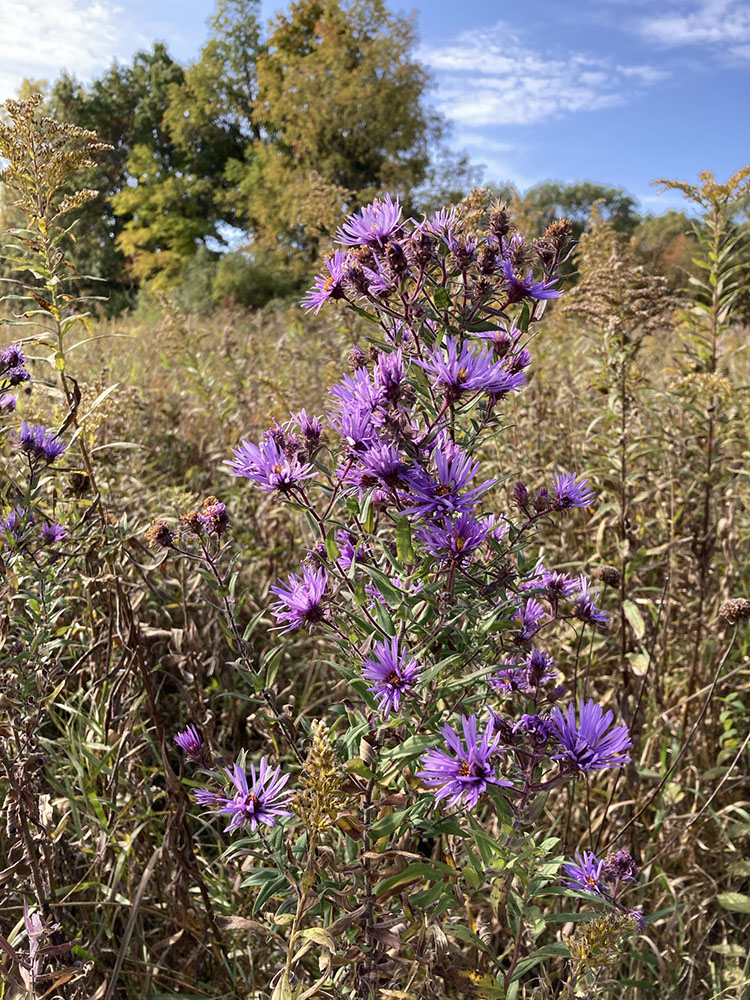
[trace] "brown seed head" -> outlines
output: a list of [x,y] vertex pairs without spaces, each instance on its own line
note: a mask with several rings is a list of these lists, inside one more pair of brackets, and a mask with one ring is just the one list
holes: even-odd
[[166,522],[158,520],[154,522],[147,531],[146,535],[148,543],[151,547],[161,547],[168,548],[172,546],[174,541],[174,533]]
[[544,239],[553,244],[556,248],[560,249],[566,245],[572,238],[572,226],[571,221],[565,218],[561,218],[553,221],[547,228],[544,234]]
[[593,573],[594,578],[599,580],[608,585],[614,588],[619,587],[621,582],[621,573],[616,567],[609,565],[605,565],[597,568]]
[[493,207],[490,216],[490,232],[499,240],[506,236],[510,229],[510,224],[507,212],[507,205],[499,200]]
[[741,621],[750,619],[750,599],[744,598],[735,598],[723,603],[718,612],[719,618],[728,624],[733,625]]
[[184,529],[197,536],[202,535],[203,527],[200,518],[201,511],[198,509],[187,512],[181,515],[180,520]]

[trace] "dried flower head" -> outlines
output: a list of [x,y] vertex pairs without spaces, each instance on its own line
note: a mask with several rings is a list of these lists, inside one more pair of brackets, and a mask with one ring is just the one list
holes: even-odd
[[622,953],[620,942],[624,933],[631,933],[636,925],[634,918],[629,913],[613,912],[578,925],[574,934],[566,937],[565,941],[574,964],[574,969],[579,975],[586,970],[596,971],[605,968],[619,960]]
[[603,583],[614,588],[619,588],[621,581],[621,575],[620,570],[613,566],[609,565],[603,565],[594,570],[593,574],[594,578],[599,580]]
[[720,619],[731,625],[750,619],[750,599],[744,598],[737,598],[724,602],[721,606],[718,613]]
[[170,527],[165,521],[157,520],[147,530],[146,535],[149,546],[154,547],[158,546],[168,548],[172,546],[174,542],[174,533]]
[[354,798],[347,788],[348,780],[341,767],[331,741],[328,727],[321,719],[312,722],[312,740],[302,773],[298,781],[299,788],[290,799],[289,806],[296,815],[300,817],[308,829],[321,832],[334,826],[339,816],[353,805]]

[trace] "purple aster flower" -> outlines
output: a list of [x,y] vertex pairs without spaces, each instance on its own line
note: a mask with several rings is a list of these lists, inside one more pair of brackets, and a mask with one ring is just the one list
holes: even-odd
[[340,436],[350,455],[355,455],[378,443],[378,439],[375,432],[372,409],[360,406],[349,409],[342,408],[338,413],[330,414],[328,418],[330,424]]
[[229,525],[229,520],[225,504],[219,501],[214,497],[209,497],[203,504],[200,510],[197,514],[197,520],[207,534],[215,534],[220,537]]
[[9,345],[0,351],[0,370],[5,371],[14,368],[25,366],[26,362],[26,357],[21,345],[17,343]]
[[11,413],[16,410],[18,398],[17,394],[7,392],[0,394],[0,412]]
[[518,608],[512,618],[519,623],[521,627],[516,637],[521,641],[526,641],[539,631],[543,624],[543,620],[546,616],[544,608],[536,599],[530,598],[526,602],[522,608]]
[[207,763],[206,751],[200,735],[195,726],[189,724],[184,731],[178,733],[173,737],[174,741],[185,754],[188,759],[194,763],[205,766]]
[[502,696],[507,696],[513,692],[522,689],[526,682],[526,667],[516,665],[515,656],[502,661],[502,666],[488,677],[488,683],[492,689]]
[[311,465],[300,463],[296,457],[289,457],[279,445],[274,436],[267,436],[259,445],[243,440],[237,448],[233,450],[234,460],[224,463],[230,467],[233,476],[250,479],[259,489],[269,492],[276,490],[286,492],[315,474]]
[[564,510],[575,507],[585,507],[590,505],[596,495],[588,486],[589,479],[584,479],[578,484],[574,473],[557,472],[551,481],[552,503],[555,509]]
[[25,508],[19,506],[10,510],[6,516],[0,519],[0,532],[6,534],[6,544],[17,545],[33,522],[33,515]]
[[4,373],[3,379],[6,385],[15,386],[30,381],[31,377],[29,372],[24,367],[20,367],[11,369]]
[[477,241],[475,238],[461,234],[448,234],[446,238],[446,243],[458,266],[461,270],[466,270],[476,258]]
[[521,351],[508,355],[505,360],[506,371],[510,374],[515,374],[523,372],[531,363],[533,359],[531,353],[526,349],[522,349]]
[[398,448],[394,444],[381,442],[373,444],[357,455],[359,466],[350,470],[345,479],[357,486],[361,490],[380,487],[388,493],[398,488],[405,488],[409,479],[409,467],[401,458]]
[[363,544],[357,544],[356,536],[348,531],[341,529],[336,532],[335,539],[339,552],[339,556],[336,561],[340,568],[345,572],[349,570],[353,564],[366,562],[369,554],[369,550],[367,546]]
[[373,648],[372,656],[364,660],[362,674],[366,679],[374,682],[369,691],[378,698],[378,707],[385,718],[392,711],[399,712],[401,698],[411,694],[422,667],[405,651],[399,651],[399,640],[395,637],[388,641],[378,641]]
[[491,521],[478,519],[470,513],[463,513],[454,522],[444,525],[436,524],[423,527],[417,533],[417,537],[424,545],[428,553],[444,564],[470,561],[475,551],[484,541],[493,526]]
[[232,797],[219,796],[214,793],[201,790],[195,794],[200,804],[221,814],[233,817],[225,829],[226,833],[248,824],[253,832],[259,825],[274,826],[277,818],[293,815],[283,806],[291,793],[282,791],[289,779],[289,774],[281,775],[279,765],[273,772],[263,756],[256,776],[255,766],[251,764],[250,783],[244,769],[236,762],[231,769],[224,769],[236,790]]
[[28,454],[33,461],[43,461],[50,464],[66,450],[66,446],[53,431],[48,430],[42,425],[32,426],[23,421],[18,443],[21,450]]
[[549,717],[535,714],[523,714],[513,727],[514,733],[522,733],[526,738],[530,746],[535,750],[544,750],[549,742],[554,736],[554,728]]
[[435,796],[437,800],[446,799],[449,806],[461,804],[471,809],[476,806],[479,796],[484,793],[489,785],[512,787],[512,782],[500,779],[496,775],[496,770],[491,758],[500,751],[500,738],[492,719],[488,722],[481,740],[477,733],[477,716],[462,717],[463,741],[454,729],[445,723],[440,729],[449,750],[434,749],[426,753],[421,760],[422,770],[416,773],[428,785],[438,787]]
[[446,436],[442,436],[432,453],[436,474],[435,479],[422,469],[415,469],[411,482],[411,489],[404,501],[409,505],[403,512],[425,518],[435,515],[450,515],[456,513],[468,513],[483,494],[495,484],[496,480],[490,480],[478,487],[462,492],[475,476],[480,464],[472,459]]
[[394,277],[390,269],[386,268],[377,258],[374,262],[375,266],[371,267],[363,266],[361,270],[364,276],[364,283],[366,287],[366,293],[374,298],[386,298],[397,289],[398,281]]
[[380,387],[386,400],[390,403],[394,404],[398,402],[403,393],[405,378],[405,370],[403,360],[402,350],[400,348],[392,353],[381,353],[378,358],[374,374],[375,384]]
[[518,302],[527,297],[536,300],[544,300],[557,298],[561,296],[562,292],[552,287],[558,279],[543,282],[534,282],[531,268],[526,277],[521,279],[516,274],[511,260],[506,259],[501,262],[501,267],[505,280],[506,289],[510,302]]
[[476,333],[476,337],[483,340],[492,346],[495,357],[501,359],[506,357],[511,351],[521,333],[517,328],[513,327],[510,332],[502,328],[492,331]]
[[546,593],[547,597],[554,605],[562,599],[570,598],[574,594],[578,588],[578,582],[566,574],[555,571],[547,571],[545,570],[542,575],[540,583]]
[[525,682],[528,690],[536,690],[543,684],[556,678],[553,658],[535,647],[525,660]]
[[543,562],[539,560],[530,575],[526,577],[521,585],[522,591],[528,591],[539,590],[543,588],[543,581],[546,570]]
[[598,626],[606,630],[610,617],[608,613],[600,609],[596,603],[599,597],[599,589],[593,586],[582,573],[576,581],[576,588],[572,595],[574,615],[586,623]]
[[312,454],[318,447],[322,433],[322,426],[321,422],[318,418],[307,416],[306,409],[302,408],[297,414],[292,414],[292,421],[300,430],[303,436],[308,454]]
[[441,346],[435,346],[427,355],[428,361],[416,362],[425,370],[435,386],[449,402],[454,402],[467,392],[485,392],[497,394],[519,389],[525,382],[525,373],[509,374],[503,363],[493,361],[491,353],[487,351],[476,352],[466,341],[459,350],[457,340],[454,336],[450,335],[445,338],[444,344],[446,357]]
[[337,231],[336,240],[339,244],[353,246],[363,244],[374,247],[382,247],[389,238],[397,234],[401,228],[401,207],[397,197],[394,202],[387,194],[384,199],[376,199],[369,205],[349,217]]
[[66,538],[68,533],[67,527],[57,522],[44,524],[41,531],[43,541],[46,546],[54,546],[58,544]]
[[634,881],[638,874],[638,868],[630,853],[626,850],[619,850],[608,855],[603,864],[602,873],[603,878],[609,882],[618,883],[622,881]]
[[305,564],[299,577],[295,573],[290,574],[287,583],[271,587],[271,591],[279,600],[270,607],[279,624],[287,623],[282,631],[287,632],[302,626],[310,628],[325,618],[324,596],[327,584],[327,574],[324,568],[314,568]]
[[314,287],[308,291],[300,304],[307,311],[312,311],[316,316],[324,303],[330,299],[339,299],[344,297],[343,282],[346,270],[349,264],[349,255],[346,251],[336,250],[333,256],[325,258],[325,263],[328,273],[317,276],[314,280]]
[[371,380],[369,373],[365,367],[358,367],[352,375],[347,374],[337,383],[327,390],[334,400],[333,406],[341,411],[363,409],[371,411],[383,403],[384,395],[382,387]]
[[452,237],[458,218],[456,206],[452,206],[449,208],[442,208],[429,219],[422,224],[427,232],[447,240]]
[[611,728],[614,717],[611,710],[605,711],[591,699],[587,702],[579,701],[578,720],[573,703],[563,710],[556,706],[550,715],[563,751],[552,758],[565,761],[579,771],[588,772],[623,766],[631,759],[625,752],[633,745],[626,726],[616,726]]
[[568,877],[564,883],[567,887],[576,890],[581,890],[607,898],[608,894],[602,883],[602,872],[604,864],[592,851],[584,851],[583,854],[576,853],[574,860],[563,864],[563,873]]

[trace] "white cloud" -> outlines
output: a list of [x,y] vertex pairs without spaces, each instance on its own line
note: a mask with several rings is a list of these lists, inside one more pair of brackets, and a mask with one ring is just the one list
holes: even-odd
[[681,3],[654,16],[643,18],[638,23],[638,31],[649,41],[663,47],[699,46],[720,49],[720,54],[743,59],[750,58],[750,5],[744,0],[702,0],[702,2],[686,4]]
[[0,4],[0,100],[13,96],[24,77],[55,79],[64,68],[81,78],[87,78],[104,68],[116,57],[127,53],[133,40],[128,38],[122,19],[123,8],[102,0],[3,0]]
[[516,143],[505,142],[484,134],[480,131],[458,129],[451,144],[457,149],[468,151],[473,165],[484,168],[483,181],[511,182],[519,189],[526,189],[538,180],[519,170],[515,161],[525,151],[524,147]]
[[570,113],[607,108],[624,103],[639,87],[652,84],[666,75],[663,70],[646,65],[622,66],[613,64],[609,59],[574,53],[556,57],[533,50],[514,29],[501,22],[489,29],[464,31],[449,45],[422,48],[420,56],[436,73],[438,80],[438,102],[445,113],[459,124],[470,126],[534,124]]

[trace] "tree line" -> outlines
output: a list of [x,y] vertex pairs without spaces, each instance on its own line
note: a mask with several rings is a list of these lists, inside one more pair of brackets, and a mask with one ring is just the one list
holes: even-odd
[[[101,195],[78,210],[74,264],[81,274],[97,276],[111,311],[133,304],[140,288],[167,290],[183,287],[192,301],[206,304],[230,298],[254,307],[303,287],[341,218],[386,190],[399,196],[407,212],[416,213],[464,198],[479,176],[467,157],[449,148],[449,124],[428,105],[429,75],[415,57],[416,27],[412,20],[392,14],[382,0],[295,0],[263,30],[259,0],[217,0],[207,39],[196,59],[183,66],[160,41],[86,84],[66,72],[44,89],[46,114],[90,130],[110,144],[86,182]],[[690,260],[688,221],[682,212],[643,218],[634,199],[621,189],[593,183],[562,184],[549,181],[520,194],[512,185],[495,186],[495,194],[513,202],[515,214],[530,233],[541,232],[556,215],[569,216],[578,237],[595,204],[623,238],[633,240],[645,262],[681,281],[676,272]],[[0,224],[12,224],[13,206],[4,194]],[[41,86],[25,80],[22,97]]]

